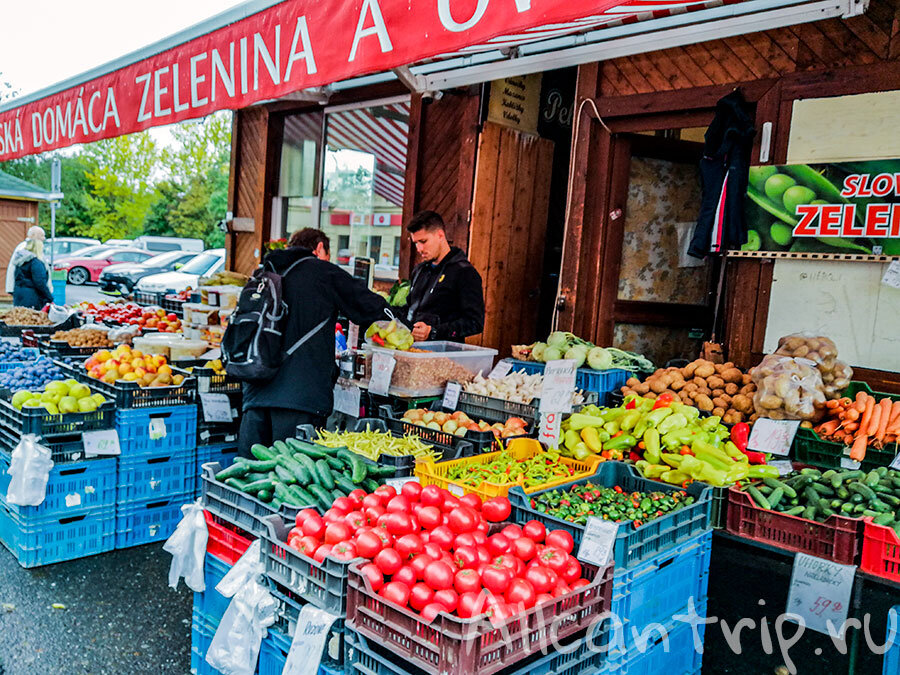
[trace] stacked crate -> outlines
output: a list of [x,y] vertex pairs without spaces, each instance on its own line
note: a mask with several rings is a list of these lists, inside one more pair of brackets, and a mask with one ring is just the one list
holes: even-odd
[[[200,476],[203,464],[216,462],[223,468],[230,466],[237,456],[238,438],[242,400],[242,391],[241,384],[222,373],[216,373],[212,368],[200,366],[192,369],[192,374],[197,377],[198,395],[197,447],[195,459],[195,480],[191,488],[196,496],[200,496],[201,490]],[[206,421],[201,398],[204,394],[226,395],[228,399],[233,418],[231,422]]]

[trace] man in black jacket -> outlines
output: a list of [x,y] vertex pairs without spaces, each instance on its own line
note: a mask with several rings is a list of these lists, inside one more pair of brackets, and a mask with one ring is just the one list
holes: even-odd
[[249,382],[243,385],[243,410],[239,438],[239,456],[250,457],[249,448],[254,442],[269,446],[275,441],[293,437],[298,424],[323,425],[333,407],[333,390],[338,371],[335,361],[334,327],[339,312],[361,326],[368,326],[374,321],[386,318],[387,303],[382,297],[370,291],[363,281],[354,278],[339,267],[329,262],[329,242],[327,236],[318,230],[307,228],[292,235],[287,249],[270,252],[265,259],[281,274],[296,261],[307,258],[282,279],[283,298],[289,309],[284,336],[284,344],[293,344],[326,318],[327,322],[292,354],[286,357],[283,366],[274,379],[264,384]]
[[412,273],[410,290],[405,309],[407,323],[412,326],[412,333],[415,341],[432,340],[463,341],[466,337],[483,332],[485,310],[481,277],[460,248],[449,246],[442,217],[434,211],[424,211],[415,215],[407,227],[416,250],[422,260]]

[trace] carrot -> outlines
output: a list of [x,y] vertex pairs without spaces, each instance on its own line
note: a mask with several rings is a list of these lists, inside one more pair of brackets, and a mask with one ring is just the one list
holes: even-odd
[[859,424],[855,422],[850,423],[846,424],[843,427],[844,431],[848,432],[852,432],[857,430],[859,428]]
[[862,461],[865,457],[867,445],[867,437],[861,433],[860,433],[853,442],[850,453],[850,459],[857,461]]
[[856,393],[855,402],[855,406],[857,410],[861,413],[865,411],[867,405],[870,398],[864,391],[860,391]]
[[879,402],[880,412],[880,418],[874,434],[875,440],[879,444],[883,441],[887,427],[892,405],[892,400],[885,398]]
[[897,401],[892,404],[890,416],[888,426],[890,428],[896,425],[897,422],[900,421],[900,401]]
[[854,421],[858,420],[860,416],[860,412],[854,408],[849,408],[842,416],[844,420],[849,421]]
[[874,413],[874,397],[870,397],[866,396],[865,405],[859,427],[861,433],[866,432],[869,426],[869,424]]
[[837,429],[839,424],[839,420],[831,420],[822,424],[818,427],[817,432],[821,435],[830,435],[834,433]]
[[860,426],[860,433],[864,433],[869,436],[874,436],[879,426],[882,409],[880,405],[875,405],[872,412],[871,417],[867,426]]
[[826,408],[833,409],[839,406],[838,401],[834,400],[827,400],[825,404]]

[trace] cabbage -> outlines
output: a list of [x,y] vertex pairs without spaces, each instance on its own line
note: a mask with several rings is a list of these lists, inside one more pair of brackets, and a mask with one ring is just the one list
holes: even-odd
[[593,347],[587,354],[587,362],[590,368],[597,370],[606,370],[611,368],[613,363],[613,357],[607,350],[601,347]]
[[580,368],[584,363],[588,353],[587,347],[578,345],[570,348],[565,352],[565,358],[575,360],[576,368]]

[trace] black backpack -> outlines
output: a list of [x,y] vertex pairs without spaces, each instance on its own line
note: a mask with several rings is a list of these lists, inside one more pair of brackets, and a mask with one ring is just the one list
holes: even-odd
[[235,309],[231,316],[221,344],[222,356],[227,374],[242,381],[267,381],[274,378],[286,358],[293,353],[328,323],[328,316],[288,348],[283,344],[283,333],[289,309],[283,299],[282,281],[296,266],[313,257],[304,257],[290,265],[283,274],[276,273],[265,264],[256,270],[241,292]]

